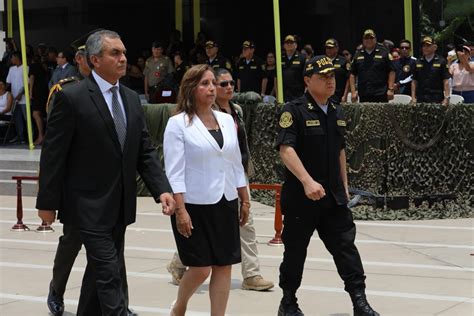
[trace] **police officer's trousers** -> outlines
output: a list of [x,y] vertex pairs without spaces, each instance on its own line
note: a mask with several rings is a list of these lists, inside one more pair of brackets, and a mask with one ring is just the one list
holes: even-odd
[[295,292],[300,286],[309,243],[314,231],[317,230],[320,238],[333,257],[338,272],[345,284],[345,290],[350,293],[357,289],[365,289],[365,276],[359,253],[354,243],[356,231],[351,212],[345,205],[337,206],[333,197],[330,195],[317,203],[318,207],[311,209],[289,209],[285,210],[284,227],[282,238],[285,247],[283,261],[280,267],[280,287],[284,290]]

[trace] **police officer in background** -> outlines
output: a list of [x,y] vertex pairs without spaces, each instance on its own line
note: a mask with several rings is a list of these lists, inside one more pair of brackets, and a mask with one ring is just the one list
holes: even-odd
[[284,52],[282,58],[283,91],[285,103],[291,101],[303,94],[305,88],[303,78],[303,73],[306,60],[304,56],[299,54],[297,50],[297,42],[294,35],[287,35],[284,40]]
[[436,54],[437,46],[432,37],[427,36],[422,39],[422,48],[423,56],[417,60],[411,88],[412,102],[441,103],[448,106],[450,91],[448,80],[450,77],[448,66],[446,60],[440,56]]
[[[53,275],[49,287],[49,291],[47,299],[47,306],[53,316],[61,316],[64,312],[64,295],[69,276],[73,267],[76,258],[83,244],[78,229],[71,225],[63,224],[63,235],[59,237],[53,268]],[[85,42],[90,35],[103,29],[96,29],[82,36],[71,43],[71,47],[76,50],[75,59],[79,73],[77,76],[64,79],[60,81],[51,88],[48,100],[47,107],[54,102],[54,97],[57,92],[62,90],[67,85],[73,84],[78,82],[91,74],[91,70],[87,61]],[[122,285],[125,293],[125,304],[128,308],[128,288],[127,278],[124,276]],[[127,308],[127,316],[137,316],[138,314]],[[125,264],[123,263],[124,270],[121,272],[126,275]]]
[[265,66],[263,61],[259,57],[254,55],[255,49],[255,44],[252,42],[247,40],[242,43],[242,56],[238,63],[238,68],[236,72],[237,84],[237,91],[242,92],[253,91],[257,93],[261,93],[262,78],[263,80],[264,74]]
[[[393,99],[394,91],[395,72],[392,63],[391,56],[383,45],[377,44],[375,32],[371,29],[366,29],[363,34],[363,39],[362,48],[356,51],[351,67],[350,84],[352,102],[356,102],[358,96],[361,102],[386,102]],[[357,79],[357,91],[356,88],[356,77]]]
[[325,55],[330,58],[334,66],[335,70],[336,89],[333,98],[338,103],[347,101],[347,95],[349,87],[349,83],[350,65],[343,56],[338,55],[339,49],[338,41],[333,38],[329,38],[325,43]]
[[301,97],[284,105],[280,115],[276,146],[286,167],[286,179],[283,185],[281,195],[281,204],[284,215],[284,227],[282,237],[285,249],[280,269],[280,280],[279,284],[283,291],[283,295],[278,312],[278,316],[299,316],[304,315],[297,305],[296,291],[300,286],[309,242],[315,229],[333,257],[339,274],[345,284],[345,289],[350,295],[353,305],[354,315],[379,316],[368,304],[365,293],[365,276],[360,256],[354,243],[356,231],[351,212],[347,206],[348,198],[348,183],[346,170],[345,135],[346,123],[341,106],[333,104],[330,98],[335,93],[335,69],[330,59],[326,56],[318,56],[309,60],[305,68],[304,80],[308,91]]
[[403,94],[411,96],[411,83],[413,78],[413,74],[416,66],[416,59],[411,54],[411,43],[408,39],[404,39],[400,41],[399,48],[400,58],[392,62],[396,73],[396,78],[394,86],[395,93],[399,94]]
[[215,71],[218,69],[222,68],[226,69],[230,72],[232,72],[232,67],[230,61],[226,58],[220,55],[219,52],[219,46],[217,42],[211,40],[206,42],[205,46],[206,54],[208,58],[207,60],[207,64],[211,66]]
[[163,46],[161,42],[156,41],[152,43],[152,56],[146,60],[145,67],[143,72],[144,76],[144,92],[147,99],[150,103],[154,103],[158,101],[157,100],[158,85],[167,75],[171,74],[174,70],[172,62],[168,56],[163,55]]

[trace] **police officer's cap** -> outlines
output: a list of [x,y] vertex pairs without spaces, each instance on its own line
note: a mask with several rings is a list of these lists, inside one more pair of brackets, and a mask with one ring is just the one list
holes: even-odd
[[296,39],[294,35],[287,35],[284,40],[285,43],[292,43],[296,42]]
[[338,47],[338,43],[336,39],[332,38],[331,38],[327,40],[326,39],[325,46],[327,48],[331,48]]
[[363,37],[366,38],[375,38],[376,36],[375,32],[371,29],[366,29],[363,34]]
[[242,47],[245,48],[255,48],[255,44],[251,41],[247,40],[243,42]]
[[436,43],[435,42],[432,37],[428,36],[424,36],[426,37],[423,37],[422,42],[422,44],[432,45]]
[[206,42],[205,45],[206,48],[211,48],[218,47],[218,43],[214,41],[210,40]]
[[308,61],[305,67],[304,76],[310,77],[314,74],[325,74],[334,71],[335,69],[333,65],[332,61],[329,57],[325,56],[315,56]]
[[81,36],[72,42],[70,45],[76,52],[85,52],[85,50],[86,46],[85,45],[87,40],[89,36],[99,31],[104,30],[101,28],[97,29],[95,29]]
[[152,48],[164,48],[163,44],[159,41],[156,41],[152,42]]

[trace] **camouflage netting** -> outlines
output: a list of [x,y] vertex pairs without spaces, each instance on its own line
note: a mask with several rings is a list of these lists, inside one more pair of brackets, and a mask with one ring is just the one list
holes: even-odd
[[[423,219],[472,217],[474,150],[474,132],[472,127],[474,115],[474,105],[460,105],[445,107],[433,104],[421,104],[416,106],[376,104],[349,104],[344,106],[348,125],[346,149],[348,160],[350,186],[359,189],[386,196],[408,196],[410,203],[407,209],[394,210],[386,208],[376,208],[366,205],[353,207],[354,219]],[[249,181],[256,183],[282,183],[283,167],[277,151],[273,147],[278,121],[279,105],[261,103],[261,98],[255,93],[244,93],[235,97],[236,102],[242,105],[249,138],[249,145],[256,172]],[[167,119],[162,105],[152,105],[145,111],[152,136],[160,151],[163,130],[165,125],[161,120]],[[252,190],[252,198],[268,205],[274,205],[274,192]],[[432,194],[444,195],[454,193],[456,198],[452,200],[427,202]],[[425,197],[421,205],[415,206],[414,198]],[[139,193],[148,194],[141,183]],[[166,105],[166,111],[173,105]]]

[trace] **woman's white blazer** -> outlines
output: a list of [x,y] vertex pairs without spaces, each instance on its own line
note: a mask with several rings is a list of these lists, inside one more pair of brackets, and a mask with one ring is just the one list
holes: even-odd
[[183,193],[185,203],[200,204],[215,204],[224,196],[229,201],[238,198],[237,188],[246,187],[246,178],[242,164],[236,128],[232,117],[228,114],[217,111],[213,111],[224,139],[222,150],[197,115],[194,115],[190,123],[188,114],[180,113],[170,118],[165,129],[163,146],[165,171],[174,193]]

